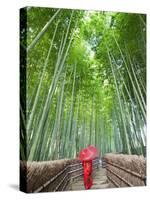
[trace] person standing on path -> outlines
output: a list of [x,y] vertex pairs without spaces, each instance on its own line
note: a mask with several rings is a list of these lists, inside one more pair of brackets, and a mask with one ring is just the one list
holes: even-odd
[[97,148],[95,146],[91,145],[89,145],[89,146],[85,148],[80,151],[79,157],[82,162],[83,169],[84,181],[85,189],[90,189],[93,184],[92,175],[92,160],[96,158],[96,156],[97,158],[99,154]]
[[93,184],[92,175],[92,160],[88,160],[86,161],[82,161],[84,176],[84,181],[85,189],[90,189]]

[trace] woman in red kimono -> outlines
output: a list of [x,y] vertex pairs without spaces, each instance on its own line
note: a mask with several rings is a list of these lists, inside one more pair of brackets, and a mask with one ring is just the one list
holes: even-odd
[[84,174],[84,184],[86,189],[90,189],[93,183],[92,176],[92,160],[84,160],[86,161],[82,161],[83,168]]
[[93,183],[92,176],[92,160],[97,157],[98,157],[99,154],[97,148],[92,145],[89,145],[89,146],[81,150],[80,154],[79,155],[80,160],[82,161],[84,176],[84,184],[86,189],[90,189]]

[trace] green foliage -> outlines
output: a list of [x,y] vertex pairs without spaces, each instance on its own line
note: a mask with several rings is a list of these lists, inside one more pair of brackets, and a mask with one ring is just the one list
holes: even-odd
[[[57,159],[67,157],[76,157],[76,155],[81,149],[89,144],[93,144],[97,146],[103,154],[112,151],[118,151],[126,153],[134,153],[143,154],[143,150],[145,145],[145,131],[146,121],[145,117],[146,87],[146,36],[145,15],[138,14],[86,11],[61,9],[58,13],[58,9],[40,8],[31,7],[27,12],[27,30],[21,29],[22,43],[25,46],[25,39],[24,34],[27,33],[27,47],[29,47],[46,24],[51,21],[50,25],[30,50],[27,55],[27,126],[30,125],[30,130],[27,131],[27,141],[28,159],[33,160],[40,160]],[[46,66],[44,65],[50,45],[53,45]],[[21,150],[25,144],[23,134],[21,140]],[[58,26],[54,40],[53,35],[57,24]],[[22,159],[24,159],[24,153],[22,153]],[[35,104],[35,109],[32,108]]]

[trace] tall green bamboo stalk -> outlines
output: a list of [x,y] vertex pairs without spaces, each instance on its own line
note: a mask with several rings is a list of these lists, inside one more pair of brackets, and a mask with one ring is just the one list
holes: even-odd
[[50,25],[57,15],[61,10],[62,9],[58,9],[55,13],[45,25],[42,29],[38,34],[27,48],[27,53],[33,48],[44,34],[46,32]]
[[124,114],[123,111],[122,104],[119,91],[117,83],[115,74],[112,63],[110,55],[108,48],[107,46],[107,52],[111,68],[114,79],[116,90],[119,103],[120,109],[121,114],[123,123],[124,132],[126,140],[127,150],[128,153],[131,154],[131,148],[130,150],[129,140],[126,127]]

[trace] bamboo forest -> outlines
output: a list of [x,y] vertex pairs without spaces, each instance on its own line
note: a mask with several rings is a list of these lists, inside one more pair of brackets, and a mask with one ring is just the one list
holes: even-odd
[[26,20],[26,26],[20,26],[20,39],[21,51],[25,52],[26,61],[23,66],[24,78],[21,79],[20,98],[21,121],[20,126],[20,154],[21,160],[38,161],[58,160],[66,158],[71,159],[76,158],[81,150],[89,145],[93,145],[100,151],[101,157],[107,153],[117,153],[143,155],[145,158],[146,150],[146,15],[144,14],[97,11],[31,7],[26,7],[26,14],[21,19],[23,24]]

